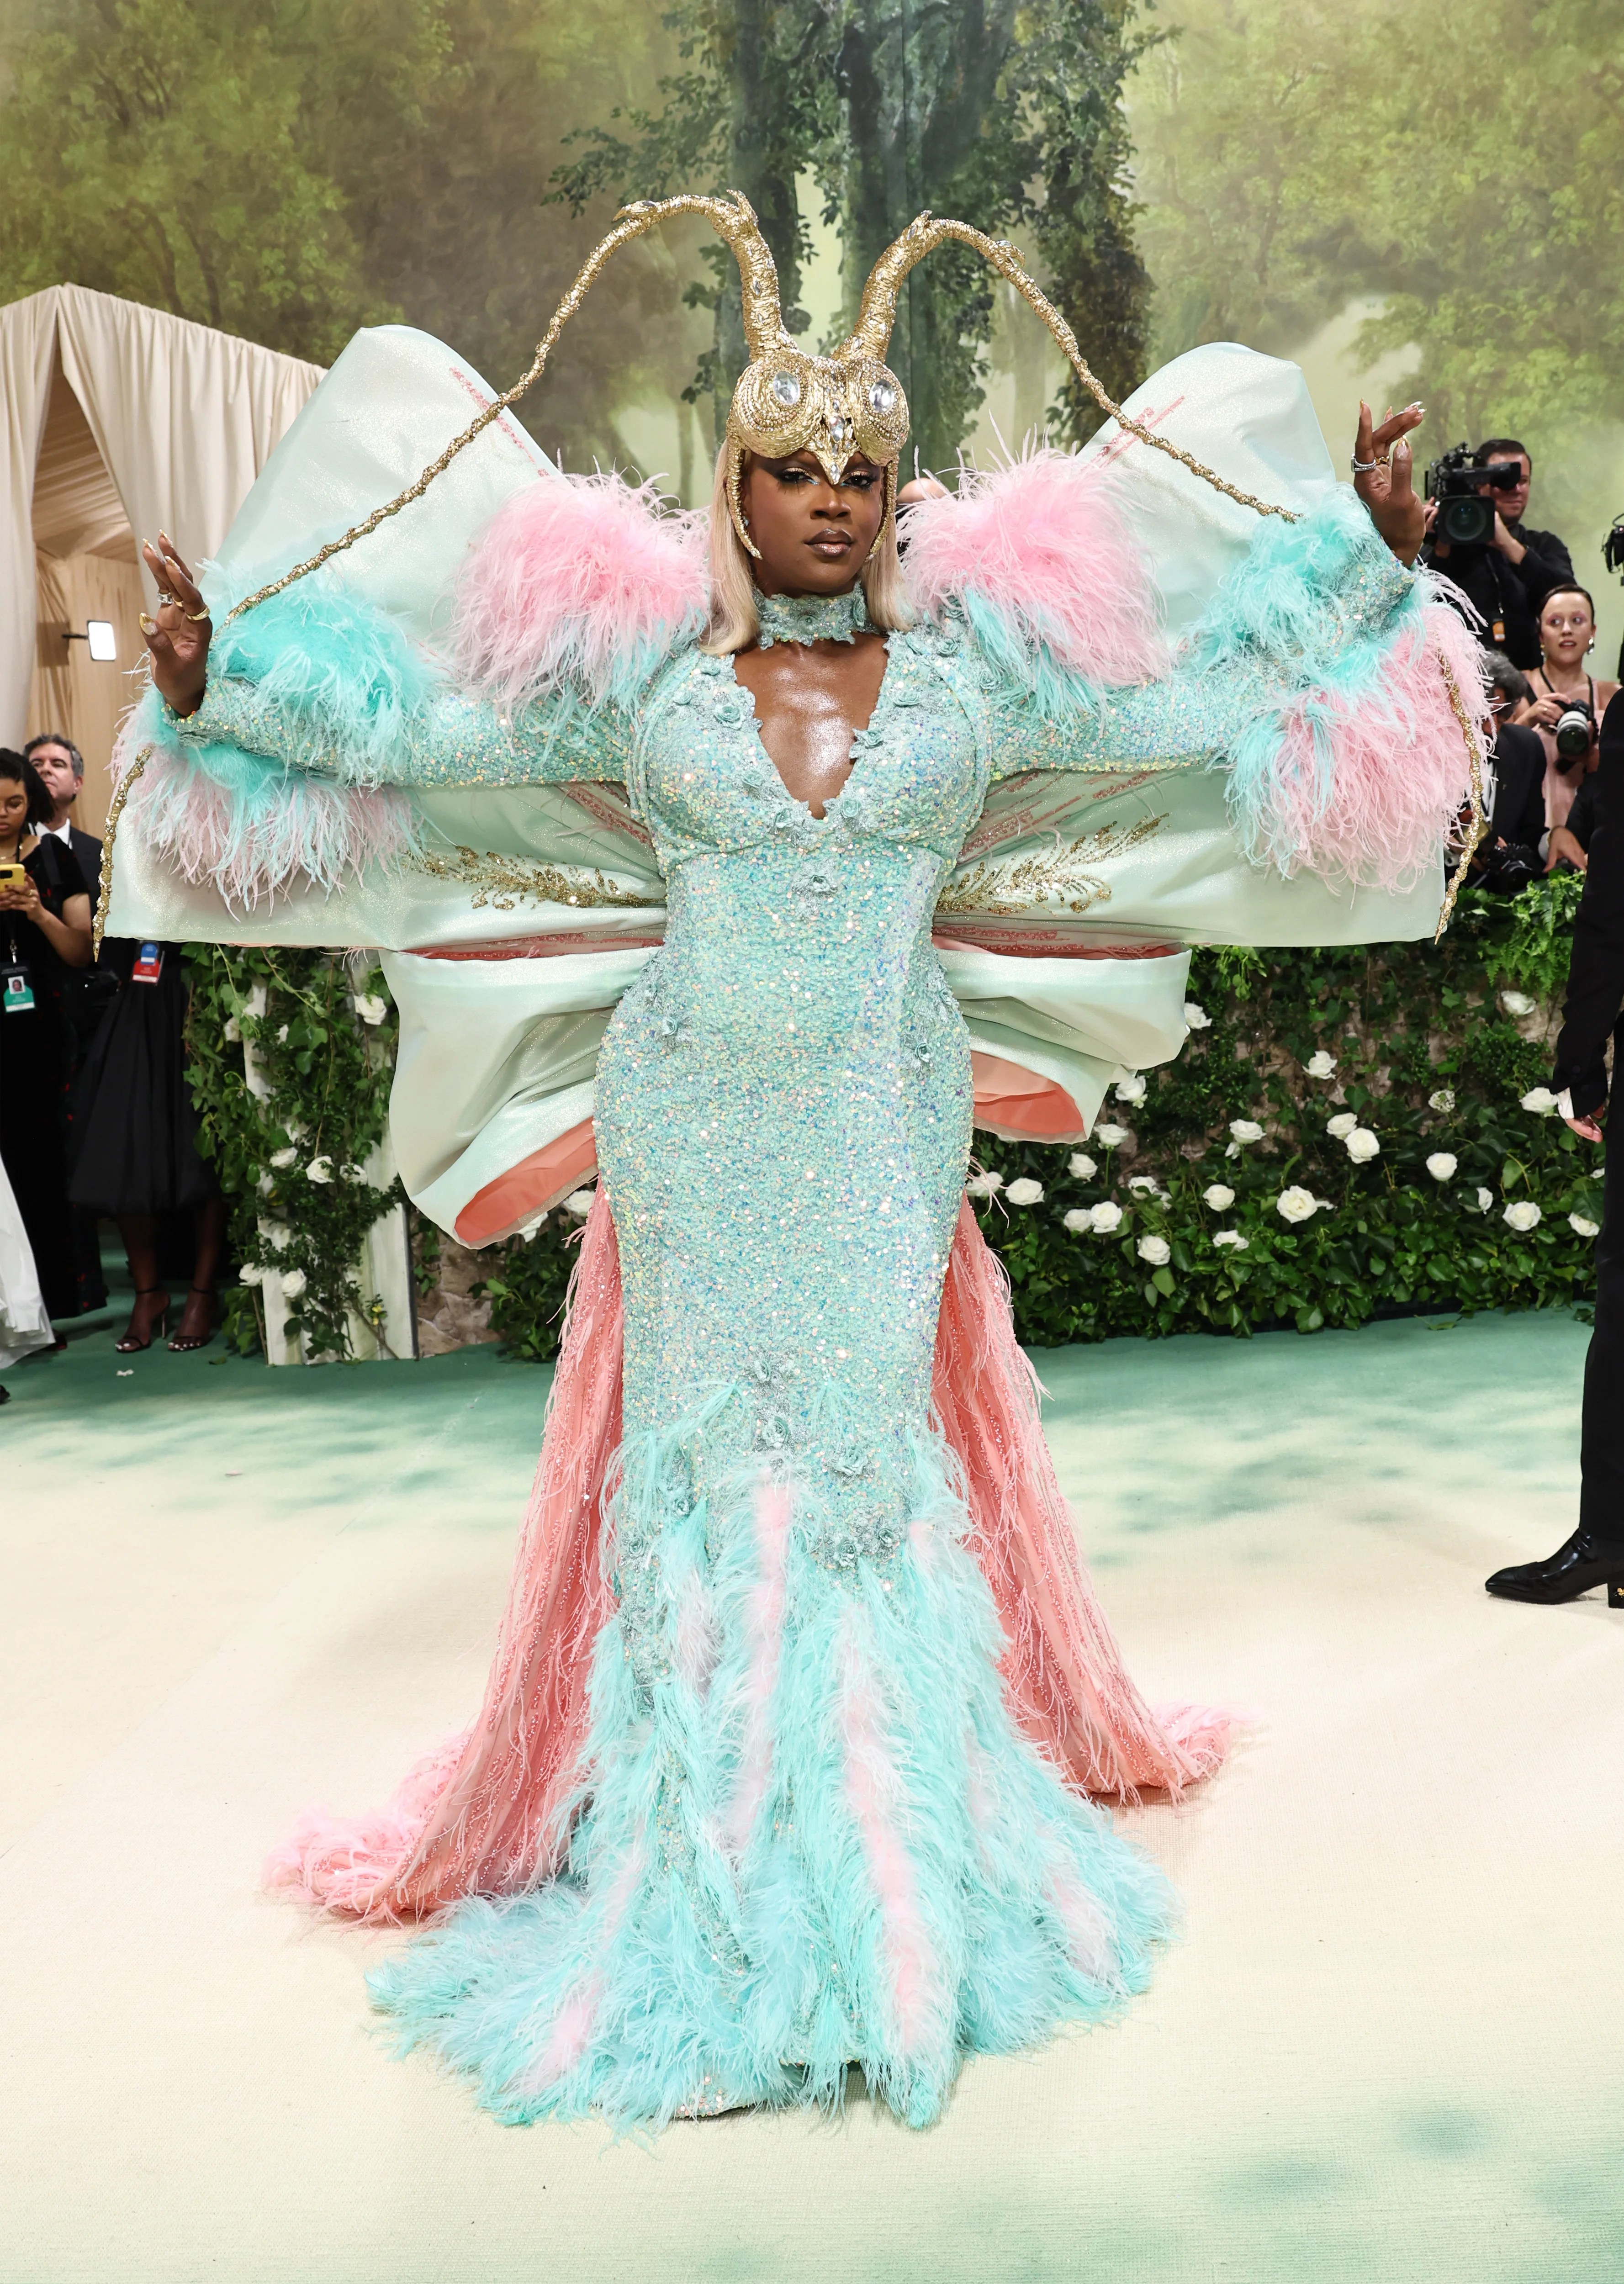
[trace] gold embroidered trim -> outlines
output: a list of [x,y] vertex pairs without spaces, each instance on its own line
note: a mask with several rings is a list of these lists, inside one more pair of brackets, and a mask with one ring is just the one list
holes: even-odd
[[1004,916],[1030,912],[1038,905],[1058,903],[1066,911],[1077,915],[1111,899],[1111,886],[1084,868],[1113,859],[1153,835],[1167,820],[1165,815],[1143,819],[1129,827],[1108,824],[1066,844],[1058,840],[1051,849],[1024,856],[983,860],[949,881],[935,907],[938,918],[977,913]]
[[414,860],[415,867],[436,878],[472,887],[472,908],[510,911],[523,901],[578,907],[657,908],[664,900],[618,887],[600,871],[547,864],[523,858],[480,851],[457,843],[455,861],[427,852]]
[[1447,659],[1441,654],[1439,661],[1450,707],[1462,732],[1469,760],[1469,799],[1470,815],[1458,863],[1448,881],[1433,940],[1436,944],[1447,929],[1453,914],[1459,887],[1467,878],[1472,860],[1487,831],[1482,735],[1469,716],[1457,681]]

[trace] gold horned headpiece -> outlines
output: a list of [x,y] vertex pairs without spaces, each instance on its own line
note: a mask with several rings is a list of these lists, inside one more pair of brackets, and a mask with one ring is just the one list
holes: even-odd
[[558,336],[613,254],[668,218],[692,213],[707,219],[733,251],[741,277],[744,327],[751,360],[736,386],[727,426],[729,505],[740,544],[756,555],[743,522],[738,485],[746,450],[777,458],[810,448],[833,481],[857,452],[883,467],[886,484],[886,512],[878,537],[882,539],[895,506],[897,465],[910,418],[902,386],[884,362],[902,283],[934,246],[950,239],[973,247],[1021,294],[1054,337],[1090,395],[1123,431],[1180,463],[1229,497],[1265,515],[1296,520],[1291,512],[1238,490],[1167,439],[1130,417],[1110,397],[1085,363],[1072,328],[1026,270],[1013,247],[958,221],[922,214],[878,256],[863,292],[857,324],[844,343],[829,356],[813,356],[799,348],[783,324],[776,265],[753,208],[741,192],[722,196],[689,194],[629,205],[584,262],[553,316],[526,374],[488,404],[402,492],[308,559],[234,606],[223,625],[328,562],[424,494],[452,460],[541,379]]

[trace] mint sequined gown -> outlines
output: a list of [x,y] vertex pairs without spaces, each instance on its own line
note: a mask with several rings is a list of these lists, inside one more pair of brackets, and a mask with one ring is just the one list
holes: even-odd
[[[655,674],[635,718],[554,708],[509,723],[487,704],[443,691],[419,711],[398,777],[420,783],[621,777],[654,841],[669,900],[666,944],[618,1007],[598,1059],[595,1123],[625,1279],[624,1474],[607,1518],[616,1613],[597,1639],[574,1830],[563,1873],[520,1897],[468,1899],[371,1979],[402,2032],[474,2076],[486,2105],[509,2121],[602,2110],[625,2122],[740,2104],[838,2100],[850,2063],[911,2124],[935,2116],[966,2052],[1013,2052],[1067,2020],[1098,2018],[1143,1983],[1170,1903],[1162,1878],[1012,1725],[996,1667],[1004,1643],[931,1411],[933,1342],[971,1141],[972,1084],[967,1036],[930,940],[938,891],[1002,770],[1204,759],[1255,677],[1207,677],[1198,738],[1177,683],[1115,694],[1065,743],[998,683],[958,620],[889,637],[886,675],[847,783],[820,820],[784,790],[730,661],[683,646]],[[322,756],[252,684],[222,678],[182,733],[308,765]],[[862,599],[768,606],[764,636],[849,635]]]

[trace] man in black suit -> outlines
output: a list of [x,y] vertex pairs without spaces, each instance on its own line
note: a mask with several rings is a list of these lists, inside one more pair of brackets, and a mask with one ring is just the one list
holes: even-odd
[[[1624,1142],[1606,1155],[1602,1227],[1597,1244],[1595,1319],[1585,1369],[1581,1433],[1581,1482],[1579,1529],[1549,1560],[1504,1568],[1487,1580],[1489,1593],[1539,1604],[1569,1600],[1600,1584],[1607,1586],[1609,1604],[1624,1608]],[[1624,694],[1621,691],[1609,703],[1601,727],[1585,885],[1575,924],[1564,1021],[1552,1083],[1568,1124],[1584,1141],[1600,1144],[1608,1100],[1606,1043],[1624,1034]]]
[[[36,834],[58,837],[76,862],[95,911],[99,892],[103,843],[99,838],[80,830],[70,814],[83,783],[84,763],[77,747],[62,734],[51,731],[30,739],[24,749],[53,805],[50,816],[35,825]],[[76,1044],[74,1068],[81,1067],[118,988],[117,976],[98,964],[69,973],[63,997]],[[93,1310],[105,1304],[107,1294],[100,1257],[97,1217],[78,1208],[72,1210],[72,1243],[82,1310]]]
[[1525,676],[1499,651],[1486,653],[1494,731],[1489,757],[1493,765],[1494,790],[1487,832],[1474,859],[1474,870],[1488,885],[1515,894],[1541,866],[1540,846],[1545,832],[1544,781],[1546,764],[1543,747],[1534,731],[1514,725],[1511,714],[1534,694]]
[[35,737],[24,747],[25,755],[33,764],[54,805],[51,817],[35,829],[42,834],[48,833],[59,839],[75,858],[93,903],[99,893],[102,844],[100,839],[81,831],[70,814],[84,780],[84,763],[77,747],[65,737],[54,732]]

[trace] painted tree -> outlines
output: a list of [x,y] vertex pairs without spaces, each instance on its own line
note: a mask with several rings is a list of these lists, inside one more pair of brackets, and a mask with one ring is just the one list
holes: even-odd
[[[995,233],[1021,227],[1102,349],[1102,365],[1115,387],[1129,387],[1141,373],[1147,282],[1133,252],[1120,89],[1138,45],[1127,31],[1124,0],[690,0],[671,16],[686,69],[662,81],[660,107],[627,108],[582,135],[581,153],[560,176],[560,193],[575,207],[601,194],[664,195],[680,188],[740,188],[753,200],[778,264],[787,320],[793,330],[808,237],[800,192],[810,179],[842,241],[847,324],[876,254],[923,209],[961,215]],[[925,465],[949,465],[979,407],[995,281],[971,252],[944,246],[908,280],[889,353],[910,399],[914,443]],[[708,249],[711,281],[693,295],[714,312],[714,338],[691,392],[707,398],[718,432],[744,355],[736,289],[724,252]],[[1068,395],[1060,417],[1071,434],[1087,434],[1092,416]]]
[[[9,81],[0,102],[0,300],[67,280],[122,295],[327,363],[358,325],[402,318],[441,334],[502,385],[516,378],[581,258],[582,242],[544,203],[570,122],[652,85],[668,51],[643,0],[602,0],[589,20],[558,0],[73,0],[58,14],[5,25],[0,55]],[[582,458],[616,456],[616,408],[644,395],[668,399],[691,372],[700,325],[682,305],[682,278],[668,247],[636,249],[590,298],[543,390],[519,408],[543,442]]]

